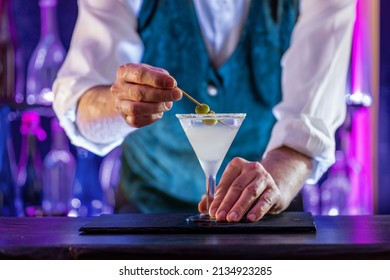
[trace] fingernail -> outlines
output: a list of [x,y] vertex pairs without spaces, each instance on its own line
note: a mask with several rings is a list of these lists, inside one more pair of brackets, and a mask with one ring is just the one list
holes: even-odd
[[231,212],[228,216],[229,220],[234,221],[236,220],[238,215],[237,214],[236,212]]
[[253,214],[249,214],[247,217],[247,220],[252,221],[256,221],[256,215],[252,213]]
[[171,109],[173,105],[172,102],[164,102],[164,105],[166,110],[170,110]]
[[176,86],[176,82],[173,78],[169,77],[165,79],[164,82],[164,87],[167,88],[174,88]]
[[223,221],[226,217],[226,211],[225,210],[221,210],[221,211],[217,213],[217,218],[219,219],[223,219]]
[[181,91],[179,89],[175,89],[171,91],[171,96],[172,100],[176,101],[177,100],[181,99],[182,95]]

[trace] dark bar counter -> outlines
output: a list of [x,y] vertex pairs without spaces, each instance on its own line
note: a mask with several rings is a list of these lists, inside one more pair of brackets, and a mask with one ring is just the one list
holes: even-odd
[[390,259],[390,215],[376,215],[372,216],[314,216],[317,232],[267,233],[199,233],[185,234],[181,233],[137,234],[122,233],[118,234],[86,234],[79,231],[80,227],[92,221],[93,217],[84,218],[58,217],[22,218],[0,217],[0,259],[37,259],[41,260],[52,259],[110,259],[114,260],[125,259],[280,259],[295,259],[299,260],[314,259]]

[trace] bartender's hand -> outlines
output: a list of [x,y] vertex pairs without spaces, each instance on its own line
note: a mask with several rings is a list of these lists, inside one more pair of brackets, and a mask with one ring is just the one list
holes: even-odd
[[[281,147],[270,152],[262,162],[251,162],[241,158],[235,158],[230,162],[225,170],[217,187],[214,199],[211,204],[209,214],[214,217],[219,221],[237,222],[244,218],[246,220],[252,222],[257,221],[267,214],[278,214],[287,208],[292,200],[300,190],[304,183],[312,167],[310,158],[287,147]],[[199,204],[199,211],[203,213],[207,212],[206,205],[206,196]]]
[[111,87],[111,92],[113,96],[116,109],[124,118],[129,125],[138,128],[148,125],[162,118],[163,113],[171,109],[174,101],[181,99],[182,95],[181,91],[177,88],[177,84],[175,80],[166,70],[145,64],[133,64],[129,63],[118,67],[116,80]]

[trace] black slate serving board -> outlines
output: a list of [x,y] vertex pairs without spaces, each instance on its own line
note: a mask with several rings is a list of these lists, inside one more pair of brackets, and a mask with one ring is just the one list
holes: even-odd
[[178,213],[170,214],[105,214],[94,218],[89,222],[81,227],[80,231],[84,233],[97,233],[102,234],[127,233],[131,234],[144,233],[215,233],[263,233],[275,232],[282,233],[305,232],[316,232],[315,220],[310,212],[285,212],[278,215],[267,216],[257,222],[252,223],[246,222],[233,223],[221,222],[187,222],[185,218],[191,215],[189,214]]

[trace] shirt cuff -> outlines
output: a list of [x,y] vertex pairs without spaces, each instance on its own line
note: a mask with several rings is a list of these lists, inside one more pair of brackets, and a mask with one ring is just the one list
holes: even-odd
[[313,169],[306,182],[312,184],[318,181],[321,177],[335,161],[335,146],[334,131],[331,131],[322,120],[308,117],[309,116],[301,116],[298,118],[290,118],[285,120],[281,120],[276,123],[272,131],[271,138],[264,154],[264,158],[269,151],[283,146],[287,146],[311,158],[313,162]]
[[90,141],[83,136],[78,129],[76,123],[76,116],[77,104],[79,99],[83,93],[97,84],[95,80],[78,80],[76,85],[75,80],[71,78],[61,78],[60,80],[56,80],[53,86],[55,94],[53,105],[53,109],[58,119],[61,126],[62,126],[73,145],[84,148],[93,153],[99,156],[104,156],[122,143],[124,138],[120,138],[113,142],[101,144]]

